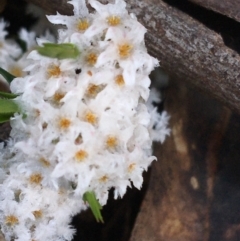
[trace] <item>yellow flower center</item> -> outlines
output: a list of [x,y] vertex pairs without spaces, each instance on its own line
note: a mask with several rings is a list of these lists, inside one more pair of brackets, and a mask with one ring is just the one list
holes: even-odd
[[86,93],[88,97],[95,98],[100,91],[101,89],[98,85],[90,84],[89,85],[87,89],[87,93]]
[[89,65],[95,65],[97,61],[97,55],[94,53],[90,53],[86,56],[86,60]]
[[120,86],[123,86],[125,83],[123,76],[124,75],[117,75],[115,79],[115,83]]
[[42,216],[42,211],[41,210],[37,210],[32,212],[36,219],[37,218],[41,218]]
[[59,126],[61,129],[65,129],[65,130],[69,128],[71,124],[71,121],[67,118],[61,118],[59,121]]
[[108,136],[106,142],[107,148],[112,149],[116,147],[118,143],[118,141],[116,137],[114,136]]
[[21,68],[17,66],[13,66],[15,67],[11,67],[9,70],[9,72],[13,75],[17,77],[23,77],[23,72]]
[[106,175],[102,176],[99,180],[101,182],[106,182],[108,180],[108,176]]
[[50,65],[47,70],[48,76],[49,78],[53,77],[56,78],[60,76],[61,72],[61,70],[59,66],[52,64],[54,65]]
[[8,215],[10,216],[6,216],[5,220],[5,224],[11,226],[12,226],[16,225],[19,221],[17,217],[13,215]]
[[116,26],[120,24],[121,20],[121,18],[117,16],[113,15],[111,17],[110,15],[107,19],[107,23],[111,26]]
[[92,124],[92,125],[96,124],[97,120],[97,117],[93,112],[89,111],[85,114],[84,120],[87,122]]
[[37,173],[36,174],[32,174],[29,179],[30,183],[35,184],[40,184],[43,178],[41,174]]
[[56,92],[53,97],[53,100],[56,102],[58,102],[66,95],[60,92]]
[[77,27],[78,31],[84,31],[89,27],[89,23],[87,19],[80,19],[77,24]]
[[83,160],[87,158],[88,154],[87,152],[83,150],[79,150],[79,151],[75,153],[75,157],[78,162],[82,162]]
[[130,55],[133,48],[133,46],[129,44],[126,43],[126,44],[119,45],[118,48],[119,56],[122,58],[126,58],[130,56],[128,55]]
[[135,168],[136,167],[136,163],[133,163],[129,165],[128,168],[128,172],[132,172]]
[[48,161],[44,158],[43,157],[38,160],[44,165],[42,166],[49,167],[51,165],[49,161]]

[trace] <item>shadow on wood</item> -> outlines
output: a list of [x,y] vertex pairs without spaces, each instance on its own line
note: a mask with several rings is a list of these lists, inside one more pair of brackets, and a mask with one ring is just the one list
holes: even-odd
[[240,139],[239,135],[240,127],[240,117],[232,114],[230,110],[205,95],[183,81],[172,81],[166,95],[166,109],[170,113],[172,133],[163,146],[155,145],[155,152],[159,160],[153,164],[149,187],[144,200],[132,234],[131,241],[235,241],[239,240],[240,230],[240,219],[239,215],[240,209],[240,155],[239,151]]

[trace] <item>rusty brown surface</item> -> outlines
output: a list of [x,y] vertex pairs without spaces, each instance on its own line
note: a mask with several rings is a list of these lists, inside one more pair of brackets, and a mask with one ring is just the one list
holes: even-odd
[[163,146],[155,145],[155,153],[158,159],[153,165],[148,189],[132,233],[131,241],[237,241],[240,233],[239,203],[240,199],[240,176],[239,151],[240,139],[238,134],[240,130],[240,116],[235,115],[228,109],[184,81],[173,81],[166,94],[166,108],[171,116],[170,125],[172,129],[172,133]]
[[240,20],[240,0],[226,0],[222,1],[218,0],[189,0],[205,8],[215,11],[219,13],[227,16],[239,22]]

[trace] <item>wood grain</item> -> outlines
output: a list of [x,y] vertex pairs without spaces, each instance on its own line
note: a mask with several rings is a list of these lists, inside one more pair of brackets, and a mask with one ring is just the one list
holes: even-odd
[[170,87],[167,91],[165,106],[171,117],[170,124],[172,132],[163,145],[155,144],[155,154],[159,160],[153,163],[149,186],[134,227],[130,241],[239,241],[240,227],[239,208],[240,196],[240,175],[239,150],[240,140],[239,136],[240,126],[239,122],[240,116],[234,114],[227,108],[221,105],[217,101],[198,91],[195,87],[184,81],[170,81]]
[[227,16],[231,18],[236,20],[236,21],[240,22],[240,0],[226,0],[222,1],[216,0],[189,0],[201,6]]

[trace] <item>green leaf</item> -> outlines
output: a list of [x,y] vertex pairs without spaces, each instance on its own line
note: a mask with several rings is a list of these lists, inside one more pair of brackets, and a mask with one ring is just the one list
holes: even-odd
[[0,114],[0,123],[3,123],[9,121],[12,116],[12,114]]
[[2,123],[10,120],[10,119],[14,114],[15,113],[20,111],[18,110],[20,110],[18,106],[13,100],[1,99],[0,100],[0,123]]
[[5,114],[13,114],[17,112],[19,112],[19,110],[20,110],[18,106],[13,100],[5,99],[0,99],[0,115]]
[[8,99],[13,99],[17,97],[18,95],[12,93],[4,92],[0,91],[0,97]]
[[27,50],[27,45],[26,41],[25,41],[22,39],[19,38],[17,39],[16,40],[23,52],[24,54]]
[[101,216],[101,211],[100,211],[102,208],[95,195],[94,192],[85,192],[83,196],[83,200],[88,203],[94,216],[95,216],[97,222],[103,222],[101,223],[105,222],[103,220],[102,214]]
[[0,99],[0,123],[6,122],[10,120],[10,119],[14,114],[15,113],[20,111],[19,107],[18,106],[13,100],[5,99]]
[[37,49],[38,53],[44,56],[51,57],[51,58],[64,59],[70,58],[74,59],[78,57],[80,53],[80,52],[77,47],[73,44],[69,43],[56,44],[52,43],[45,43],[44,42],[43,47],[38,47]]
[[1,75],[6,79],[9,84],[11,83],[14,78],[16,78],[16,76],[14,76],[5,70],[0,67],[0,75]]

